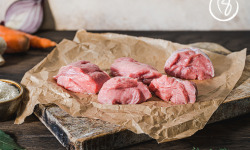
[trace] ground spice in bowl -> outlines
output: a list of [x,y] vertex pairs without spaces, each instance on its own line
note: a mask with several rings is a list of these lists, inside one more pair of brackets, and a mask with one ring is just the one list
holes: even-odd
[[0,81],[0,101],[4,101],[12,99],[18,96],[20,92],[19,91],[17,88],[10,84],[2,81]]
[[0,79],[0,122],[4,121],[9,120],[15,117],[17,111],[19,108],[21,100],[22,101],[24,90],[22,86],[18,83],[14,81],[4,79]]

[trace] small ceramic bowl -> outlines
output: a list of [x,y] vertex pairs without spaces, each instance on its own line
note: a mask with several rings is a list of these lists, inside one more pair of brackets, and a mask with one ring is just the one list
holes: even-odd
[[11,99],[4,101],[0,101],[0,121],[4,121],[8,120],[12,118],[16,115],[17,110],[23,96],[23,91],[24,91],[22,86],[18,83],[14,81],[4,79],[0,79],[0,81],[8,83],[16,87],[19,91],[19,95],[12,99]]

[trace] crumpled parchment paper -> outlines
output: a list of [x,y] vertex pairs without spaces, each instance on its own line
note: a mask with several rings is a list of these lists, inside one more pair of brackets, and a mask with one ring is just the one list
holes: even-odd
[[190,45],[183,45],[164,40],[141,37],[136,37],[124,35],[108,33],[104,34],[93,33],[89,33],[83,30],[77,32],[74,41],[64,40],[58,44],[54,50],[43,60],[25,74],[21,82],[28,90],[27,94],[29,98],[24,104],[16,119],[15,123],[22,123],[26,117],[32,113],[35,105],[40,103],[43,104],[52,103],[56,104],[61,108],[73,116],[79,116],[99,119],[123,126],[136,133],[145,133],[159,142],[159,143],[178,139],[190,136],[205,126],[209,119],[231,91],[241,76],[244,68],[246,56],[246,49],[225,55],[214,53],[206,50],[202,50],[210,57],[215,69],[215,77],[209,80],[197,81],[193,81],[197,84],[198,90],[197,102],[193,104],[177,105],[170,102],[165,102],[154,96],[149,100],[141,104],[131,105],[104,105],[97,102],[97,95],[90,95],[70,92],[57,85],[55,80],[52,77],[57,74],[59,69],[63,66],[79,60],[87,60],[98,65],[102,69],[109,73],[110,66],[116,58],[123,57],[131,57],[140,62],[151,65],[158,69],[161,73],[165,74],[164,69],[164,64],[167,59],[175,50],[183,48],[190,47]]

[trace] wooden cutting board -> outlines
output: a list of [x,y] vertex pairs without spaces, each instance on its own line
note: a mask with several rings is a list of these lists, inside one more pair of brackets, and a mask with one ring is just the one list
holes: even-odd
[[[90,150],[99,149],[111,149],[118,148],[146,141],[151,139],[150,137],[144,134],[136,134],[132,132],[121,126],[115,125],[101,120],[97,120],[83,117],[79,118],[72,117],[57,106],[55,105],[38,105],[35,109],[34,113],[46,127],[50,130],[62,145],[68,149],[75,149],[79,150],[86,149]],[[235,87],[226,99],[224,103],[220,106],[210,119],[208,123],[211,123],[234,117],[250,112],[250,56],[248,54],[245,67],[242,76],[238,82]],[[204,43],[197,43],[192,46],[209,49],[210,44]],[[230,53],[227,49],[223,49],[218,45],[218,50],[213,46],[215,52],[217,52],[225,54]]]

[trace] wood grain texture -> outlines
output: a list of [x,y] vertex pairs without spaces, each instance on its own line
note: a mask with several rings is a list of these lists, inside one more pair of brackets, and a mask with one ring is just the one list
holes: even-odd
[[49,149],[56,149],[60,150],[61,149],[65,149],[49,131],[33,114],[32,116],[28,117],[25,123],[20,125],[15,125],[13,120],[4,122],[0,122],[0,130],[2,130],[8,134],[13,138],[14,138],[17,143],[21,146],[29,150]]
[[[250,129],[250,114],[248,114],[243,116],[220,122],[208,125],[202,130],[198,132],[193,136],[188,138],[172,142],[161,144],[158,145],[155,141],[148,142],[125,148],[123,149],[191,149],[194,147],[198,147],[201,149],[207,149],[211,148],[216,149],[225,147],[229,149],[249,149],[250,145],[249,135]],[[184,44],[187,44],[197,42],[214,42],[220,44],[233,51],[237,51],[247,47],[248,49],[247,53],[250,54],[250,31],[234,32],[191,32],[147,32],[139,31],[141,32],[113,31],[114,32],[131,35],[165,39]],[[1,122],[0,125],[0,129],[12,135],[16,140],[16,142],[27,149],[65,149],[38,119],[31,115],[23,125],[13,125],[13,121]],[[25,54],[7,55],[3,55],[7,62],[4,66],[0,67],[0,78],[11,79],[20,82],[24,73],[30,69],[44,58],[52,49],[52,48],[44,50],[36,49],[32,49]],[[65,38],[72,40],[75,33],[75,31],[60,32],[50,31],[37,33],[39,34],[37,35],[49,38],[58,42]]]

